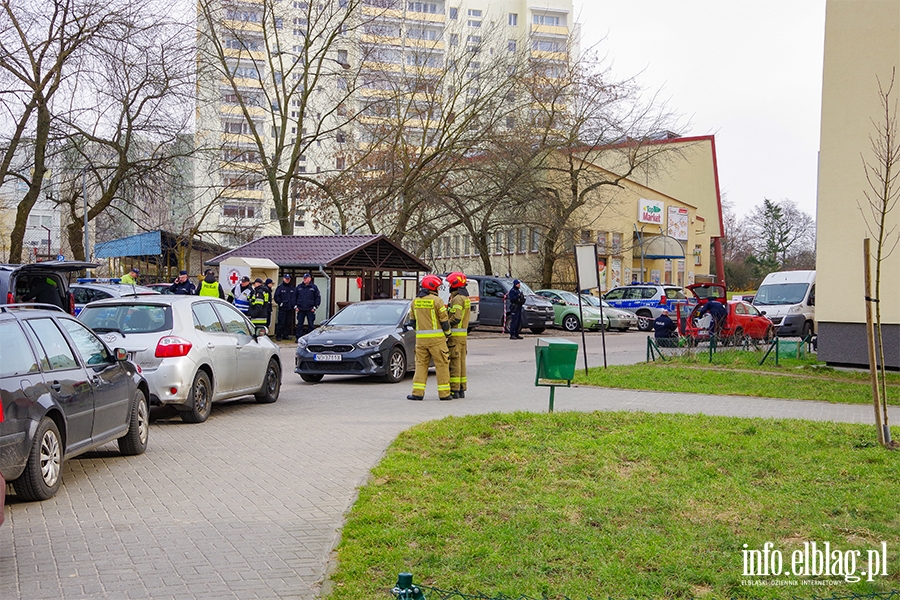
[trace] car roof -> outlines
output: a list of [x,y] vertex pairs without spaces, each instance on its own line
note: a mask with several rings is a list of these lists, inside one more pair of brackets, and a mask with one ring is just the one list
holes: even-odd
[[70,272],[87,269],[93,269],[98,268],[101,264],[82,261],[47,261],[42,262],[23,264],[0,264],[0,270],[8,271],[23,270]]
[[102,290],[122,296],[141,295],[157,295],[158,291],[148,287],[136,285],[107,283],[72,283],[69,288],[81,288]]
[[201,301],[215,301],[225,303],[225,301],[215,297],[205,296],[199,296],[151,293],[140,297],[128,296],[108,298],[93,301],[88,306],[93,307],[108,304],[120,305],[123,304],[155,304],[159,305],[166,304],[170,305],[178,303],[189,303]]

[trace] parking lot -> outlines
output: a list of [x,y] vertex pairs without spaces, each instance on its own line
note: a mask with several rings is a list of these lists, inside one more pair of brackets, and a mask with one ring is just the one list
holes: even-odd
[[[469,352],[469,392],[465,399],[438,403],[435,380],[431,376],[425,402],[407,402],[412,377],[393,385],[352,378],[327,378],[320,384],[306,384],[287,367],[279,402],[259,405],[251,400],[216,404],[207,423],[192,425],[161,414],[151,427],[149,449],[141,456],[121,457],[113,445],[66,462],[63,486],[55,497],[42,503],[22,503],[10,496],[6,522],[0,529],[0,598],[315,598],[319,593],[343,519],[366,475],[398,433],[416,423],[446,416],[511,410],[547,411],[548,388],[534,388],[534,337],[515,342],[495,331],[472,335]],[[867,422],[872,407],[836,407],[811,403],[702,396],[573,388],[556,390],[556,410],[652,410],[752,416],[760,414]],[[606,335],[609,364],[633,363],[645,359],[646,335],[633,331]],[[602,365],[601,334],[588,334],[590,366]],[[280,349],[285,366],[293,364],[293,345]],[[557,337],[561,332],[547,331],[542,337]]]

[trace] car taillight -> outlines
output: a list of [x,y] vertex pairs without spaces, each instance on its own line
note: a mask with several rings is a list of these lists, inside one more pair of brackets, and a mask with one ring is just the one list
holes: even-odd
[[664,297],[660,298],[659,304],[660,306],[664,306],[667,305],[668,299],[667,297],[663,296]]
[[9,292],[8,291],[7,298],[7,304],[13,304],[15,303],[15,299],[13,293]]
[[0,402],[0,423],[2,423],[4,421],[3,410],[2,402]]
[[74,294],[70,292],[66,295],[68,296],[69,304],[69,313],[74,316],[76,313],[75,308],[75,303]]
[[165,358],[186,356],[192,348],[192,343],[186,339],[175,336],[167,336],[160,339],[155,350],[155,358]]

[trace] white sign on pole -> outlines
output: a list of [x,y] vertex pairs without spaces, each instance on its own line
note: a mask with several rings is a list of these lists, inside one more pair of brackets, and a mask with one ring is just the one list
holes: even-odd
[[578,275],[579,292],[585,290],[599,287],[597,250],[595,244],[580,244],[575,246],[575,251],[576,267]]

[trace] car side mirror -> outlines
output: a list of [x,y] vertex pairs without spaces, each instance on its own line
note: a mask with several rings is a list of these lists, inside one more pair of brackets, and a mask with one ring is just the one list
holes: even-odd
[[810,296],[808,301],[808,305],[811,306],[815,306],[815,296]]
[[254,338],[265,337],[268,335],[268,328],[264,325],[260,325],[255,327],[254,332]]
[[128,360],[128,352],[123,348],[115,348],[114,351],[115,357],[117,361],[123,361]]
[[501,291],[498,291],[494,293],[494,296],[501,298],[502,298],[506,295]]
[[408,320],[403,323],[403,327],[404,331],[408,331],[413,329],[412,320]]
[[761,315],[765,315],[767,314],[766,311],[763,310],[761,311],[760,312]]

